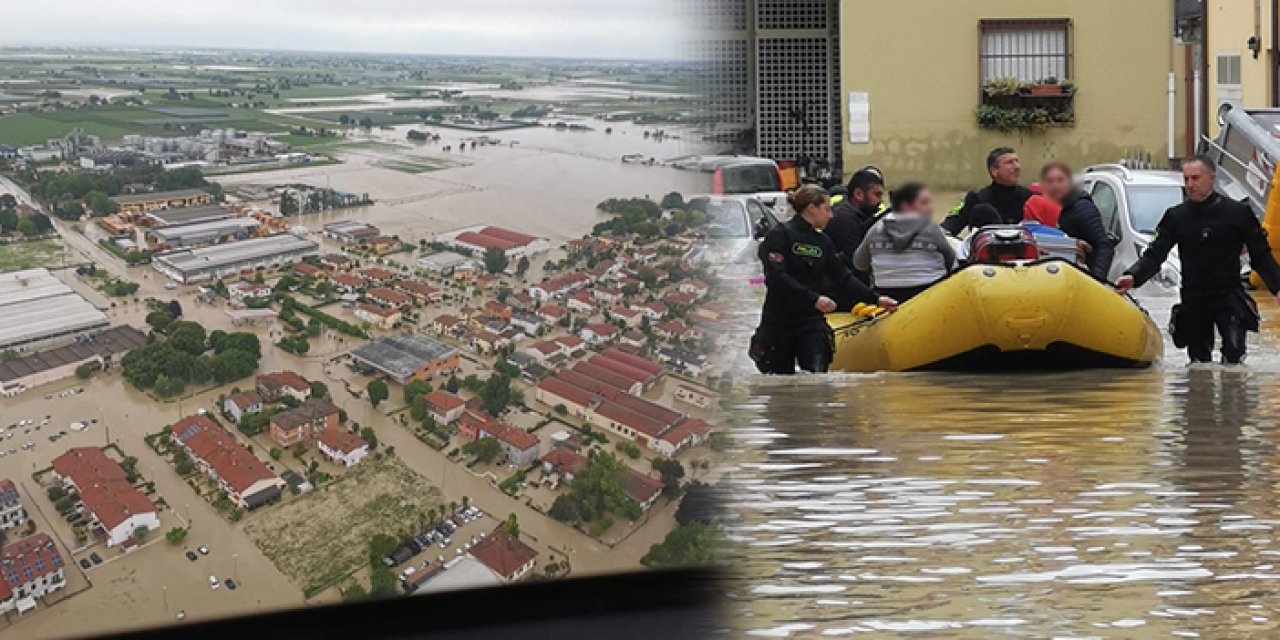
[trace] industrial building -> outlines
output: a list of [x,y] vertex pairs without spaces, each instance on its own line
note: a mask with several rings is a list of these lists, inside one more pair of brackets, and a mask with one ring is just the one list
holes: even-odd
[[337,221],[323,226],[322,233],[327,236],[342,242],[356,243],[382,235],[377,227],[362,222],[352,221]]
[[447,276],[452,275],[455,270],[466,265],[475,265],[468,257],[457,253],[445,251],[419,257],[416,262],[419,267],[433,273]]
[[61,341],[69,341],[76,336],[108,326],[108,317],[46,269],[40,268],[0,274],[0,350],[29,351]]
[[531,256],[548,251],[550,246],[549,240],[494,226],[483,226],[465,229],[443,236],[442,241],[460,249],[480,254],[492,249],[502,250],[509,258],[518,258],[524,256]]
[[154,257],[152,263],[156,270],[178,282],[189,283],[220,278],[258,267],[272,267],[296,261],[319,253],[319,244],[288,234],[281,234],[198,249],[180,250]]
[[153,210],[180,207],[189,207],[212,203],[212,195],[204,189],[193,189],[180,190],[115,196],[111,198],[123,212],[141,212]]
[[151,219],[155,226],[173,226],[212,222],[219,220],[227,220],[235,217],[236,213],[218,205],[210,205],[206,206],[195,206],[174,208],[147,212],[146,217]]
[[145,334],[130,326],[122,325],[96,333],[78,337],[73,344],[39,352],[7,362],[0,362],[0,396],[9,397],[40,385],[64,379],[73,375],[79,366],[87,365],[95,369],[106,369],[118,356],[147,343]]
[[412,380],[429,379],[438,375],[445,375],[457,370],[459,365],[459,352],[455,348],[418,334],[404,334],[383,337],[361,346],[351,352],[352,359],[383,373],[402,385]]
[[151,230],[150,234],[156,243],[166,245],[171,248],[179,248],[220,243],[228,239],[242,240],[254,235],[261,224],[252,218],[240,217],[163,227]]

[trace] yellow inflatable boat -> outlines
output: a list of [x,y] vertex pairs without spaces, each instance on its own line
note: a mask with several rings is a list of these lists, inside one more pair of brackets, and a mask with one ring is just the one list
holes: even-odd
[[847,372],[1041,370],[1105,368],[1140,368],[1149,366],[1162,355],[1163,341],[1159,330],[1143,309],[1066,261],[1052,260],[1025,264],[976,264],[962,269],[901,306],[896,313],[867,318],[852,314],[830,314],[828,321],[835,331],[836,352],[831,370]]

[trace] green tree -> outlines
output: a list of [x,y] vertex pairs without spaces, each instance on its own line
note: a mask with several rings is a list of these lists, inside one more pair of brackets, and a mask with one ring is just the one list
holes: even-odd
[[368,544],[369,548],[369,563],[370,567],[375,569],[380,566],[385,566],[383,560],[389,556],[398,546],[397,540],[391,536],[383,534],[375,534],[371,538]]
[[524,277],[530,267],[530,262],[527,256],[521,256],[521,257],[517,264],[516,272],[516,276],[520,278]]
[[366,426],[361,429],[361,436],[369,445],[370,450],[376,449],[378,445],[378,439],[373,428]]
[[682,195],[678,192],[672,192],[668,193],[661,199],[660,206],[664,209],[680,209],[684,207],[684,201]]
[[411,404],[415,398],[431,392],[432,388],[429,382],[415,379],[404,386],[404,400],[406,404]]
[[492,416],[500,416],[512,401],[511,379],[504,375],[495,373],[485,382],[480,392],[485,410]]
[[0,209],[0,231],[7,233],[11,232],[17,229],[19,218],[17,212],[12,209]]
[[23,217],[18,222],[16,226],[17,231],[24,236],[31,236],[37,233],[36,225],[32,219],[27,217]]
[[383,563],[373,569],[371,576],[370,598],[386,598],[396,595],[396,589],[397,579],[395,573]]
[[61,219],[66,220],[78,220],[83,216],[85,212],[84,208],[79,201],[74,201],[65,202],[55,206],[55,215]]
[[90,367],[86,364],[80,364],[75,370],[75,374],[77,378],[82,379],[88,379],[91,375],[91,371]]
[[48,498],[52,501],[57,501],[66,495],[65,490],[60,486],[55,485],[49,488],[47,492]]
[[163,333],[175,319],[173,315],[167,311],[163,310],[149,312],[144,320],[155,330]]
[[274,447],[270,449],[269,454],[272,459],[278,461],[280,460],[283,453],[281,449]]
[[427,404],[425,396],[415,396],[410,404],[410,415],[414,420],[421,421],[427,416]]
[[373,406],[376,407],[383,401],[389,398],[389,389],[387,384],[381,380],[376,379],[370,381],[367,385],[367,390],[368,396]]
[[183,321],[175,321],[169,327],[167,344],[174,349],[198,356],[206,350],[206,334],[204,328],[195,322]]
[[166,539],[171,543],[176,545],[186,538],[188,533],[187,529],[180,527],[174,527],[166,532]]
[[145,526],[139,526],[134,530],[133,534],[133,538],[136,542],[140,543],[144,542],[149,533],[149,528]]
[[484,254],[484,264],[487,272],[491,274],[496,274],[502,272],[507,268],[509,261],[507,255],[503,250],[495,248],[488,248]]
[[680,491],[680,480],[685,476],[685,472],[684,468],[680,462],[676,460],[664,460],[659,468],[660,474],[663,484],[663,494],[665,497],[672,498],[678,495]]
[[519,527],[516,514],[511,512],[501,526],[506,532],[514,538],[519,538]]
[[663,542],[653,546],[640,561],[643,565],[652,569],[691,566],[701,566],[713,564],[720,560],[720,542],[716,525],[702,522],[690,522],[679,526],[668,535]]
[[326,384],[320,381],[313,381],[311,384],[311,397],[318,398],[326,398],[330,396]]
[[96,216],[104,216],[115,213],[119,210],[119,206],[105,193],[101,191],[92,191],[86,195],[85,199],[89,207]]
[[475,456],[476,460],[482,463],[489,463],[501,453],[501,445],[495,438],[489,437],[482,437],[466,444],[462,447],[462,451]]
[[355,584],[342,592],[343,602],[355,602],[367,599],[370,596],[363,586],[359,584]]

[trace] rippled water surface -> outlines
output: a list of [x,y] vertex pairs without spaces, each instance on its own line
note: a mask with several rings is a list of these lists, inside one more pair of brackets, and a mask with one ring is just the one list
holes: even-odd
[[[1280,637],[1280,517],[1276,427],[1280,417],[1280,330],[1273,302],[1262,334],[1251,336],[1251,365],[1242,369],[1184,367],[1185,356],[1169,347],[1165,364],[1151,370],[1024,375],[890,374],[756,379],[737,409],[736,435],[746,451],[734,481],[738,580],[734,581],[735,623],[743,635],[790,637],[825,636],[987,638]],[[1149,294],[1143,302],[1163,326],[1173,297]]]

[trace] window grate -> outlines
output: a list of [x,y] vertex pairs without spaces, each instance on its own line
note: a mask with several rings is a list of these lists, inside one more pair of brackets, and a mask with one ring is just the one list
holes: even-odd
[[1012,77],[1029,84],[1050,78],[1065,81],[1070,79],[1072,56],[1070,32],[1071,22],[1067,19],[1046,20],[981,20],[980,25],[980,43],[979,54],[980,86],[995,78]]

